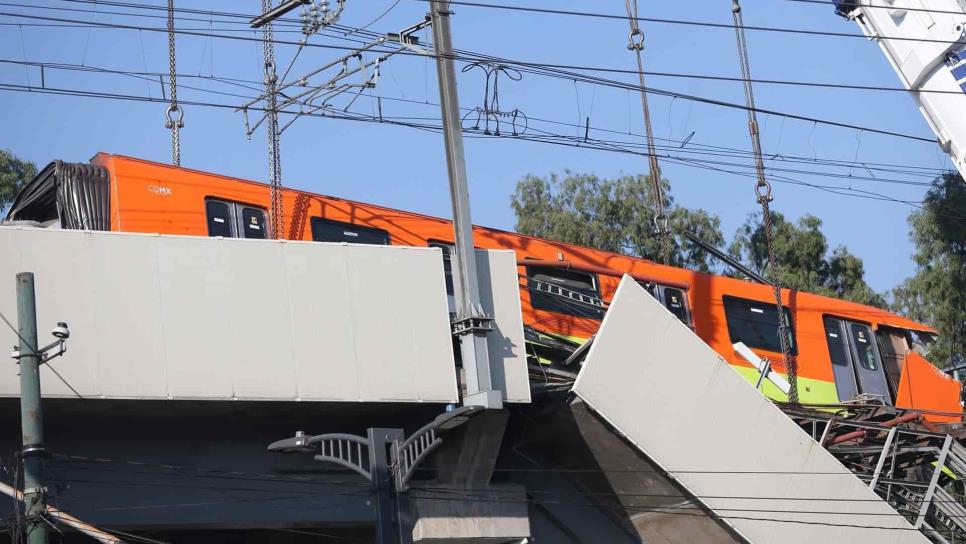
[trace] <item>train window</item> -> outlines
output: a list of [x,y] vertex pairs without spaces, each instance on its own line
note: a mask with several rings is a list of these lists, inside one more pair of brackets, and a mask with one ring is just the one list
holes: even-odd
[[527,283],[532,306],[536,309],[552,311],[585,318],[602,319],[604,312],[595,275],[571,270],[565,270],[551,267],[527,266]]
[[447,295],[454,295],[454,284],[453,279],[451,254],[453,250],[453,244],[436,240],[430,240],[427,246],[442,249],[443,264],[445,277],[445,282]]
[[876,354],[873,335],[870,328],[866,325],[855,323],[850,324],[852,338],[856,341],[854,345],[859,364],[867,370],[874,371],[878,369],[878,358]]
[[685,324],[689,326],[689,320],[686,297],[683,291],[675,288],[661,286],[663,297],[662,301],[665,307],[681,321]]
[[[777,309],[775,304],[756,301],[725,295],[723,299],[729,334],[732,343],[743,342],[747,347],[781,353],[781,343],[777,318]],[[795,332],[791,324],[790,314],[787,308],[783,308],[785,323],[789,325],[791,340],[791,349],[793,354],[797,354],[797,348],[795,340]]]
[[326,219],[319,217],[311,217],[311,227],[313,240],[323,242],[342,242],[362,244],[385,245],[390,245],[390,237],[388,232],[382,229]]
[[268,238],[266,215],[265,209],[209,197],[205,199],[206,216],[209,236],[236,237],[263,239]]
[[686,293],[679,289],[651,282],[641,281],[637,282],[682,322],[686,325],[691,326],[691,322]]
[[208,235],[213,236],[234,237],[234,223],[232,215],[232,205],[228,203],[211,199],[207,199],[205,203],[208,229]]
[[241,224],[245,238],[264,239],[267,237],[266,221],[266,215],[263,210],[246,206],[240,206],[241,210]]

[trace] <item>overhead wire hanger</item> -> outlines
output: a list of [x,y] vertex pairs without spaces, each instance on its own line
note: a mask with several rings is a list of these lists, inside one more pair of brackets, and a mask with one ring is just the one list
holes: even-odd
[[630,29],[627,48],[635,53],[638,71],[644,125],[647,148],[647,154],[653,195],[655,203],[655,212],[654,221],[655,233],[660,237],[661,251],[661,259],[664,264],[670,264],[673,241],[671,235],[666,207],[666,202],[661,181],[660,165],[658,161],[650,114],[644,70],[643,57],[644,36],[638,24],[638,7],[637,0],[625,0]]

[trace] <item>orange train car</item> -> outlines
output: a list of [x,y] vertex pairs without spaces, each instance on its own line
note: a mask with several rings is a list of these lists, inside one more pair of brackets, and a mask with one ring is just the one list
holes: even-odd
[[[571,349],[594,334],[623,273],[630,274],[746,378],[756,383],[758,373],[732,346],[740,341],[760,356],[775,362],[775,370],[782,373],[777,311],[770,286],[658,264],[647,260],[480,226],[474,228],[474,242],[478,248],[515,250],[520,264],[522,309],[532,348],[543,363],[552,362],[554,349]],[[267,211],[271,192],[265,184],[101,152],[89,164],[51,163],[19,193],[7,215],[7,222],[32,222],[42,226],[182,235],[271,238]],[[878,395],[888,404],[898,402],[906,407],[962,413],[958,383],[928,364],[917,352],[925,352],[937,333],[929,327],[881,309],[799,291],[783,290],[786,320],[791,324],[792,348],[797,361],[800,402],[811,404],[836,404],[862,394]],[[285,188],[282,193],[284,228],[282,239],[440,247],[447,256],[454,235],[449,220]],[[784,400],[786,395],[766,380],[762,390],[773,399]]]

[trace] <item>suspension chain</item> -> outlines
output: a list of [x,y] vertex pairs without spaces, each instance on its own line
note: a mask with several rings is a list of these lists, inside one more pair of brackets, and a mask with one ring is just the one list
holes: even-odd
[[[283,214],[281,198],[281,170],[277,94],[277,82],[273,38],[272,23],[268,23],[263,28],[263,43],[265,83],[267,102],[266,127],[268,138],[270,193],[270,212],[272,231],[272,236],[277,239],[284,238],[283,231]],[[272,0],[262,0],[262,12],[266,14],[272,7]]]
[[791,338],[789,332],[789,324],[785,318],[785,307],[782,299],[780,281],[774,249],[773,220],[769,205],[773,199],[771,185],[766,179],[755,107],[743,21],[739,0],[732,0],[732,11],[742,78],[747,108],[749,133],[751,138],[755,161],[757,182],[755,192],[762,211],[767,251],[767,265],[773,287],[778,319],[778,326],[784,366],[790,386],[788,397],[790,402],[799,403],[797,377],[797,363],[791,355]]
[[184,113],[180,107],[177,100],[176,61],[175,35],[174,28],[174,0],[167,0],[167,23],[169,58],[169,72],[170,104],[166,111],[166,118],[165,127],[171,130],[172,165],[180,166],[180,130],[184,125],[183,121]]
[[670,264],[673,243],[670,230],[662,184],[659,164],[655,149],[655,145],[648,102],[643,60],[644,35],[638,24],[638,9],[637,0],[625,0],[630,30],[627,49],[635,52],[638,70],[643,119],[646,139],[649,170],[655,202],[655,212],[654,221],[655,233],[659,235],[661,244],[661,259],[664,264]]

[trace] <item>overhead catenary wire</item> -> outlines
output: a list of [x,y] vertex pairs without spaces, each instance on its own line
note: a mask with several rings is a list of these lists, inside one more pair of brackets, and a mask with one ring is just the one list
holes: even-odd
[[642,108],[642,114],[647,150],[647,157],[655,207],[654,225],[655,231],[659,238],[661,248],[660,253],[663,264],[671,264],[671,258],[672,242],[662,185],[661,172],[656,152],[648,99],[643,58],[644,35],[638,24],[638,5],[637,0],[625,0],[630,30],[627,48],[635,53]]
[[[367,488],[368,484],[361,481],[354,482],[316,478],[295,479],[274,474],[250,473],[201,467],[193,467],[165,464],[147,461],[115,460],[107,458],[54,454],[67,466],[78,463],[83,466],[77,468],[113,473],[158,476],[177,476],[208,479],[218,479],[219,474],[223,479],[250,482],[266,482],[284,484],[296,483],[316,486],[327,485],[347,487]],[[750,501],[754,500],[773,501],[851,503],[880,502],[878,498],[789,497],[765,495],[700,495],[699,499]],[[577,469],[544,467],[532,469],[520,468],[497,468],[494,472],[509,473],[569,473],[624,474],[666,473],[658,469]],[[735,474],[796,476],[811,477],[817,475],[856,476],[851,472],[774,471],[674,470],[666,472],[673,474]],[[667,498],[668,494],[656,493],[608,492],[578,491],[574,492],[535,488],[527,491],[537,494],[607,496],[650,498]],[[200,489],[217,489],[282,493],[283,491],[262,488],[249,488],[213,486],[191,486]],[[102,466],[107,464],[121,464],[137,469],[148,467],[158,468],[164,471],[117,470]],[[162,482],[153,482],[145,485],[161,487],[180,487]],[[102,480],[91,480],[63,478],[64,481],[91,483]],[[433,486],[419,485],[420,490],[433,490]],[[431,472],[437,469],[421,467],[420,472]],[[306,491],[310,496],[318,493]],[[54,469],[59,470],[59,464],[55,464]],[[137,482],[129,485],[142,485]],[[292,493],[291,489],[283,492]]]
[[[625,15],[549,8],[543,8],[517,5],[476,2],[461,0],[453,0],[450,4],[479,8],[484,8],[501,10],[594,18],[623,20],[629,18]],[[866,36],[858,34],[810,29],[801,29],[750,25],[745,27],[746,30],[755,31],[802,35],[826,37],[849,38],[867,40]],[[643,22],[725,29],[732,29],[731,25],[724,23],[678,19],[638,17],[637,22]],[[876,35],[876,40],[910,41],[928,43],[957,44],[958,40],[947,40],[894,36]],[[430,0],[418,0],[426,3]]]
[[[621,144],[603,141],[582,142],[572,136],[554,135],[545,138],[506,134],[500,136],[475,134],[467,130],[469,138],[504,138],[530,141],[581,148],[596,149],[639,155],[644,156],[643,152],[625,148]],[[0,90],[70,96],[99,99],[130,101],[155,102],[160,100],[144,96],[61,88],[38,88],[13,84],[0,84]],[[877,192],[839,186],[821,185],[783,176],[772,176],[776,181],[809,187],[835,194],[866,199],[889,201],[922,209],[921,202],[898,199]],[[417,123],[411,120],[404,120],[354,113],[350,115],[340,111],[327,111],[311,114],[302,114],[316,117],[387,124],[437,132],[441,129],[438,125],[430,125]],[[697,159],[665,157],[664,161],[742,176],[747,174],[720,166],[708,165]],[[230,104],[181,100],[183,104],[235,110],[237,106]],[[265,111],[261,108],[249,108],[254,110]]]
[[[943,168],[833,159],[824,159],[783,154],[768,160],[778,160],[783,163],[803,163],[830,166],[850,166],[859,167],[867,170],[917,175],[933,178],[947,171]],[[0,63],[20,64],[50,70],[71,70],[124,75],[134,77],[153,76],[154,79],[163,73],[111,69],[87,65],[83,66],[63,63],[37,62],[26,62],[9,59],[0,59]],[[680,153],[705,155],[716,154],[723,156],[743,157],[750,152],[738,149],[690,142],[686,149],[681,146],[685,143],[677,140],[666,140],[670,145],[657,147],[663,149],[674,150]],[[263,91],[254,85],[261,85],[261,82],[243,79],[192,74],[182,74],[178,77],[209,80],[259,92]],[[825,176],[844,177],[851,179],[911,185],[930,186],[931,183],[875,177],[821,173]],[[249,99],[249,96],[210,89],[182,85],[182,88],[193,89],[208,93]],[[434,103],[395,97],[377,96],[380,100],[401,102],[433,107]],[[582,125],[578,128],[589,128],[591,131],[634,136],[640,135],[618,130],[611,130],[597,126]],[[533,120],[557,125],[577,127],[577,124],[532,117]],[[788,171],[794,173],[813,173],[806,171],[775,167],[775,171]],[[153,78],[144,78],[147,82]]]
[[[866,84],[851,84],[832,81],[809,81],[778,79],[757,79],[751,79],[752,83],[788,86],[795,86],[826,89],[892,92],[915,94],[942,94],[961,95],[962,91],[938,89],[914,89]],[[648,70],[647,75],[653,77],[677,78],[737,82],[742,82],[742,78],[720,74],[711,74],[668,72]],[[630,69],[556,64],[547,66],[607,73],[627,74],[634,75],[637,71]],[[221,22],[245,26],[241,28],[195,28],[183,27],[187,30],[230,32],[250,32],[246,21],[218,20]],[[91,14],[93,10],[81,10],[50,6],[42,6],[4,2],[0,2],[0,6],[21,7],[49,10],[65,10]],[[334,34],[330,37],[347,40],[346,36],[363,32],[372,22],[359,28],[341,27],[340,35]],[[97,13],[147,18],[163,18],[165,16],[101,10]],[[25,23],[4,23],[0,22],[0,26],[46,27],[51,25]],[[210,22],[207,18],[175,17],[175,20]],[[90,28],[90,23],[85,22],[76,24],[54,25],[78,28]],[[284,31],[274,28],[273,33],[285,32],[301,33],[293,23],[292,30]],[[98,26],[98,28],[111,30],[111,27]],[[340,25],[331,25],[337,29]]]
[[[833,187],[829,187],[827,189],[831,190],[835,190],[837,189]],[[732,166],[738,167],[742,167],[742,165],[734,165]],[[851,187],[847,190],[852,193],[852,188]],[[856,190],[855,193],[860,193],[863,191]],[[896,199],[885,198],[885,200],[894,200]],[[870,194],[871,197],[875,197],[873,192],[872,194]],[[850,175],[849,177],[851,178],[855,177]],[[690,151],[686,151],[686,153],[690,153]],[[907,182],[900,182],[903,183],[909,183]],[[879,179],[875,180],[879,182]],[[622,144],[625,145],[630,145],[628,144]],[[720,171],[724,171],[726,170],[722,170]],[[858,179],[860,178],[856,178],[854,179]],[[888,180],[884,180],[882,181],[886,181]],[[841,190],[843,189],[839,189],[837,190]],[[911,182],[914,183],[916,182]]]
[[[478,2],[463,0],[452,0],[450,4],[479,8],[604,19],[621,20],[627,19],[628,15],[515,5]],[[836,37],[867,40],[865,36],[859,34],[811,29],[802,29],[749,25],[746,30],[753,31],[772,32],[827,37]],[[656,23],[717,28],[731,31],[732,25],[725,23],[665,18],[637,17],[638,22]],[[160,6],[133,2],[124,2],[105,0],[59,0],[65,2],[126,7],[136,9],[157,10]],[[205,10],[186,8],[178,8],[185,13],[241,18],[247,21],[256,16],[249,13]],[[952,44],[959,42],[955,40],[922,39],[911,37],[889,36],[877,36],[877,39]],[[298,24],[298,19],[282,17],[276,21]],[[924,7],[924,9],[909,9],[906,11],[934,11]],[[830,2],[821,2],[831,6],[835,6]],[[822,0],[810,0],[819,4]],[[791,1],[810,1],[808,0],[787,0]],[[428,2],[431,0],[417,0],[423,2]]]
[[[523,71],[549,77],[581,81],[618,89],[640,90],[638,85],[581,73],[580,70],[591,71],[595,68],[517,60],[488,55],[467,53],[457,50],[453,56],[454,60],[469,62],[492,61],[512,65]],[[758,108],[756,112],[784,117],[790,119],[891,136],[935,144],[937,139],[858,125],[768,109]],[[104,22],[90,22],[54,17],[4,12],[0,12],[0,16],[12,16],[32,19],[87,24],[109,28],[114,28],[160,32],[167,31],[160,28]],[[734,109],[745,110],[747,106],[726,101],[650,87],[648,93]],[[259,38],[244,36],[232,36],[180,29],[176,29],[175,33],[203,37],[210,37],[233,40],[262,42]],[[305,46],[346,51],[353,51],[357,48],[328,44],[310,43]],[[299,46],[301,42],[275,39],[271,43]],[[403,50],[399,55],[424,57],[425,55]],[[388,53],[394,51],[388,50],[374,50],[378,53]]]
[[[849,516],[855,513],[799,510],[715,507],[716,516],[725,519],[737,519],[753,521],[838,527],[847,527],[892,530],[918,530],[910,527],[882,526],[810,519],[797,519],[769,517],[768,514],[823,516],[835,514]],[[476,503],[482,501],[496,503],[552,505],[599,508],[601,505],[591,502],[579,502],[532,498],[517,499],[513,498],[497,498],[489,494],[475,494],[471,491],[456,490],[445,488],[417,487],[413,490],[420,500],[464,501]],[[117,507],[116,510],[135,510],[143,508],[182,508],[223,504],[259,503],[283,500],[305,499],[305,494],[296,496],[264,497],[245,499],[234,499],[227,501],[199,501],[191,503],[174,503],[155,505]],[[684,508],[677,506],[651,506],[624,504],[612,508],[641,512],[659,512],[666,515],[675,515],[708,517],[708,507]],[[350,492],[340,493],[336,492],[337,496],[370,497],[369,493]],[[739,514],[765,514],[753,517],[736,515],[728,512]],[[330,493],[319,493],[320,497],[334,494]],[[882,515],[874,513],[866,515]]]
[[[949,170],[941,168],[900,164],[806,157],[782,154],[767,160],[788,164],[792,163],[834,167],[855,167],[871,171],[934,178]],[[32,61],[25,62],[11,59],[0,59],[0,63],[18,64],[49,70],[63,70],[112,74],[141,78],[147,82],[156,82],[157,77],[165,74],[157,72],[112,69],[87,65]],[[675,140],[655,138],[669,143],[656,146],[660,150],[674,151],[683,155],[716,156],[742,158],[751,154],[747,151],[735,148]],[[837,174],[830,172],[819,172],[783,167],[771,167],[772,171],[871,181],[882,183],[930,187],[932,182],[894,179],[878,176],[864,176],[852,174]],[[263,82],[236,78],[191,74],[179,74],[180,78],[206,80],[225,84],[261,93],[264,89],[257,87]],[[595,132],[641,137],[641,135],[620,130],[614,130],[592,125],[583,125],[531,116],[531,120],[556,125],[580,128]],[[250,100],[252,96],[206,88],[180,84],[181,89],[189,89],[212,94],[239,98]],[[426,106],[439,106],[432,102],[371,94],[370,98]],[[625,145],[637,146],[635,142],[625,142]],[[721,163],[739,166],[732,163]],[[462,108],[468,112],[473,110]],[[687,147],[681,147],[687,142]]]

